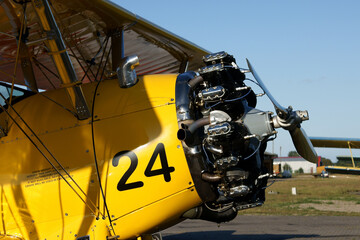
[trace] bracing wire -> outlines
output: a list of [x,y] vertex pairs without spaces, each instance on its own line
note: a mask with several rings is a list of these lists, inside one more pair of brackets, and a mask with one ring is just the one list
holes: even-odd
[[[38,60],[34,61],[35,63],[35,64],[43,75],[54,89],[56,89],[55,85],[54,85],[47,75],[45,73],[42,68],[41,68],[39,63],[35,61],[37,61]],[[33,58],[34,60],[36,59],[34,58]]]
[[99,80],[100,82],[103,78],[103,76],[105,72],[105,69],[107,65],[109,58],[112,48],[112,46],[111,46],[108,52],[107,57],[105,62],[104,67]]
[[[100,60],[100,63],[97,70],[95,77],[95,81],[97,81],[97,78],[101,68],[104,56],[105,56],[106,50],[108,44],[109,38],[109,37],[108,35],[106,39],[105,42],[106,40],[105,47],[103,49],[103,53]],[[110,51],[110,49],[107,57],[108,58]],[[106,66],[105,64],[104,68],[104,70]],[[106,61],[107,63],[107,60]]]
[[50,69],[47,67],[37,59],[35,57],[31,58],[33,59],[36,65],[40,65],[37,67],[41,66],[45,69],[50,73],[56,77],[56,78],[60,79],[59,75],[58,75]]
[[[50,160],[45,154],[30,137],[14,118],[11,116],[7,109],[5,109],[1,104],[0,106],[1,108],[11,119],[25,135],[31,142],[35,147],[43,156],[54,169],[62,178],[76,194],[85,204],[90,210],[95,216],[96,214],[92,209],[69,182],[66,179],[54,165]],[[20,119],[30,131],[32,134],[40,143],[65,173],[74,183],[76,186],[82,193],[86,198],[88,198],[86,194],[73,178],[62,165],[55,157],[45,145],[37,135],[21,116],[15,109],[7,100],[3,95],[1,92],[0,95],[3,98],[7,105],[11,107],[11,108],[14,112]],[[98,209],[96,205],[89,198],[91,205],[97,209]]]
[[40,93],[40,97],[41,96],[45,98],[59,106],[70,113],[75,117],[77,117],[77,113],[67,108],[54,100],[44,94]]
[[15,65],[14,68],[12,84],[11,88],[11,92],[9,101],[10,105],[12,101],[12,97],[15,84],[16,75],[18,63],[19,61],[20,49],[22,42],[22,36],[23,34],[26,17],[26,5],[27,7],[26,1],[23,5],[23,17],[21,23],[19,38],[18,43],[16,55]]

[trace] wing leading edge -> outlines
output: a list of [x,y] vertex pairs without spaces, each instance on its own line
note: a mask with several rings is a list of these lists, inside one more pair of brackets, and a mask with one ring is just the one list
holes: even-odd
[[310,137],[310,141],[311,141],[314,147],[334,148],[348,148],[350,147],[354,149],[359,149],[360,147],[360,139],[356,138],[338,138],[318,137]]

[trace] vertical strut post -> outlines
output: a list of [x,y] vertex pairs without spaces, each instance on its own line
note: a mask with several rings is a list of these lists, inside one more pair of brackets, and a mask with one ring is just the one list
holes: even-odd
[[352,152],[351,147],[351,142],[350,141],[346,142],[348,143],[348,146],[350,151],[352,163],[354,168],[355,168],[355,164]]
[[188,69],[189,61],[187,57],[185,60],[184,58],[181,62],[179,69],[179,73],[183,73],[187,71]]
[[112,52],[111,51],[112,57],[112,71],[116,71],[119,66],[120,63],[122,58],[124,58],[124,31],[122,28],[121,31],[116,30],[111,36]]
[[44,31],[47,35],[46,45],[50,51],[49,53],[51,56],[55,64],[61,80],[62,82],[62,86],[65,87],[70,98],[72,104],[77,113],[78,119],[86,119],[90,117],[90,112],[84,95],[81,86],[81,82],[77,78],[76,74],[65,45],[60,31],[57,25],[48,2],[47,0],[32,0],[32,3]]

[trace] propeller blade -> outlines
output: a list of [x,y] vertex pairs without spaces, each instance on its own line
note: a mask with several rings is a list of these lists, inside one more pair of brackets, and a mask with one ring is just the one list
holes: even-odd
[[277,102],[260,78],[253,67],[248,59],[246,59],[248,67],[250,71],[259,85],[268,97],[273,104],[278,116],[274,117],[273,120],[274,127],[277,128],[281,127],[289,131],[293,141],[295,147],[298,153],[305,159],[316,164],[318,160],[317,154],[310,140],[303,129],[299,127],[301,122],[309,119],[307,111],[293,111],[291,107],[285,108]]
[[254,68],[248,59],[246,59],[248,67],[250,71],[253,75],[255,79],[258,83],[259,85],[269,98],[270,100],[273,104],[276,111],[279,116],[280,114],[282,118],[286,118],[288,113],[287,109],[280,105],[271,94],[269,90],[267,89],[265,85],[262,81],[259,76],[256,72]]
[[295,147],[300,156],[301,156],[305,159],[313,163],[317,163],[318,159],[317,153],[316,152],[313,146],[304,129],[297,127],[295,127],[295,128],[289,131],[293,141]]

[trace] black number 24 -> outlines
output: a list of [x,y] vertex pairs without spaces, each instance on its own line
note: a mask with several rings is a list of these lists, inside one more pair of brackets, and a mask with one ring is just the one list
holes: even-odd
[[[170,173],[176,170],[174,167],[169,167],[166,155],[165,148],[163,143],[159,143],[156,147],[146,168],[144,173],[146,177],[151,177],[159,175],[163,175],[164,181],[169,182],[171,181],[171,177]],[[135,170],[138,164],[138,159],[135,153],[131,151],[121,151],[114,156],[112,161],[112,165],[117,168],[120,158],[124,157],[128,157],[131,161],[130,166],[121,178],[118,183],[117,188],[119,191],[123,191],[137,188],[145,186],[142,181],[138,181],[129,183],[126,182]],[[153,170],[153,167],[158,155],[160,156],[161,168]]]

